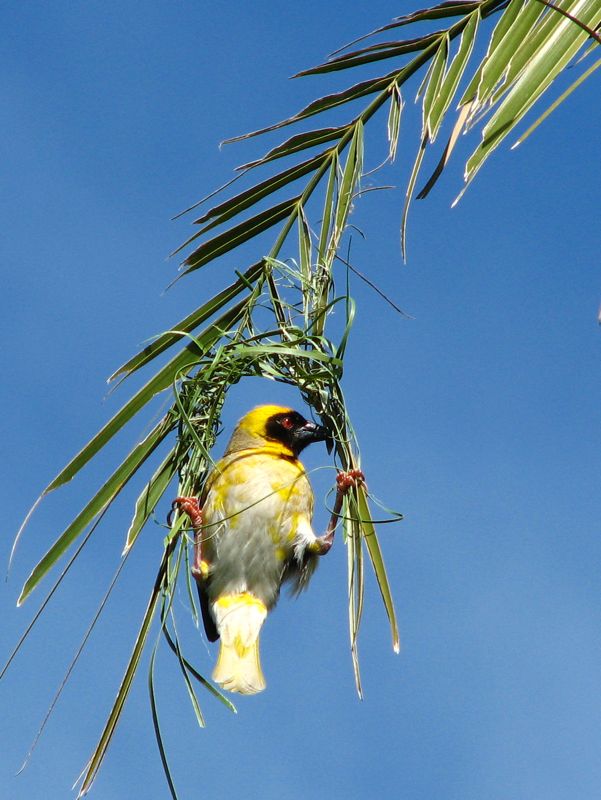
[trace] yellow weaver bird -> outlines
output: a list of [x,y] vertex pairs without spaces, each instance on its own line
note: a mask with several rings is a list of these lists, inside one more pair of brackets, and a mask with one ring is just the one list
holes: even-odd
[[251,410],[238,423],[222,458],[208,477],[201,499],[177,497],[173,505],[188,515],[195,533],[195,556],[192,571],[197,583],[206,635],[211,642],[220,638],[220,650],[212,678],[225,689],[244,694],[254,694],[266,688],[259,653],[259,634],[267,614],[277,603],[282,582],[290,582],[294,594],[304,589],[316,567],[318,558],[331,549],[344,493],[364,477],[358,470],[338,474],[336,502],[327,532],[318,538],[312,530],[313,493],[303,466],[298,459],[300,452],[312,442],[331,440],[326,428],[308,420],[292,409],[273,405],[264,405]]

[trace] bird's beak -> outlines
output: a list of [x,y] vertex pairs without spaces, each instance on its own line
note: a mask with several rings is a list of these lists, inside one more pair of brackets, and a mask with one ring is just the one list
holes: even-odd
[[324,441],[329,454],[332,450],[333,442],[331,436],[326,428],[311,421],[307,421],[298,432],[299,437],[303,443],[303,447],[313,442]]

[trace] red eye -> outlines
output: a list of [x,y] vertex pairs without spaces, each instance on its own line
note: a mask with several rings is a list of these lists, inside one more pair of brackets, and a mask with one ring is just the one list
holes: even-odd
[[292,420],[288,417],[284,417],[281,421],[281,425],[287,430],[289,430],[293,428],[294,424]]

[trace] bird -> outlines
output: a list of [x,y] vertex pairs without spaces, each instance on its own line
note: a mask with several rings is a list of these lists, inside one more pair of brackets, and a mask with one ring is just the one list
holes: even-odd
[[176,497],[173,508],[188,515],[195,537],[192,572],[197,584],[205,632],[210,642],[220,639],[220,647],[212,678],[224,690],[250,695],[261,692],[266,686],[260,658],[259,637],[263,623],[278,601],[282,584],[289,583],[294,594],[306,588],[320,557],[331,549],[344,495],[349,488],[365,481],[361,470],[338,472],[336,502],[326,533],[318,538],[312,528],[314,500],[312,488],[298,455],[311,443],[324,441],[331,450],[331,437],[325,427],[307,419],[294,409],[276,405],[261,405],[251,410],[240,419],[222,457],[210,472],[200,497]]

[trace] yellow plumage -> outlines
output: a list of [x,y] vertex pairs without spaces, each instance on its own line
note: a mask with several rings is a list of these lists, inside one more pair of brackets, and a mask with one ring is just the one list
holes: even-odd
[[325,429],[308,421],[292,410],[276,406],[260,406],[247,414],[236,427],[225,454],[208,478],[202,502],[201,565],[202,576],[198,581],[206,628],[210,639],[221,638],[219,657],[213,674],[214,680],[229,691],[252,695],[265,687],[259,656],[259,634],[266,615],[276,604],[282,583],[290,580],[294,591],[302,591],[315,568],[322,546],[312,530],[313,493],[298,454],[309,442],[327,439]]
[[258,635],[267,613],[265,605],[252,594],[247,592],[233,595],[224,595],[218,598],[213,605],[214,613],[221,640],[219,656],[213,674],[213,679],[229,691],[235,691],[245,694],[254,694],[265,688],[265,682],[260,662]]

